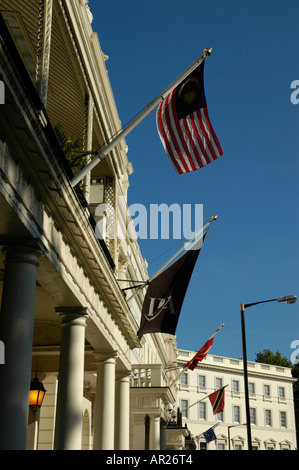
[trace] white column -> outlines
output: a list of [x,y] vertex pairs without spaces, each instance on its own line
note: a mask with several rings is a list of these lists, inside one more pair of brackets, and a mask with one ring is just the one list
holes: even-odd
[[147,436],[146,431],[146,418],[145,413],[134,413],[132,418],[133,432],[133,439],[132,446],[134,450],[147,450],[149,449]]
[[114,450],[114,434],[115,412],[115,375],[116,353],[112,352],[113,353],[103,354],[97,353],[96,358],[98,362],[96,391],[94,421],[94,450]]
[[166,450],[166,423],[165,421],[161,421],[160,428],[160,450]]
[[160,415],[150,415],[150,450],[160,450]]
[[61,345],[59,371],[58,390],[54,446],[56,450],[81,450],[82,434],[82,412],[84,377],[84,347],[85,343],[86,309],[82,308],[58,308],[56,310],[62,320],[61,327]]
[[116,384],[116,400],[115,427],[115,449],[120,450],[129,450],[129,435],[130,429],[129,425],[130,405],[130,376],[126,375],[117,377]]
[[5,255],[5,267],[0,322],[0,338],[5,347],[5,364],[0,364],[0,450],[25,450],[26,446],[29,405],[29,393],[31,374],[32,352],[35,300],[36,274],[40,252],[36,247],[25,246],[6,247],[3,251]]

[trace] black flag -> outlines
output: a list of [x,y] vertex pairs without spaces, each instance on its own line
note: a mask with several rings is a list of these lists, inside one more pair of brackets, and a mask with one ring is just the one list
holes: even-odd
[[203,236],[193,249],[190,249],[176,261],[150,282],[147,291],[143,304],[140,327],[137,335],[140,340],[145,333],[153,333],[160,332],[175,335],[177,325],[181,309],[189,282],[203,242]]

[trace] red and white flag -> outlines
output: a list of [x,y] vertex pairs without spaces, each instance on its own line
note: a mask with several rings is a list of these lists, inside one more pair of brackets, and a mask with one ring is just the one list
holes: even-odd
[[189,362],[185,364],[184,368],[189,368],[187,369],[193,370],[197,367],[198,363],[202,361],[206,356],[210,350],[212,346],[214,339],[215,336],[218,332],[224,325],[223,323],[207,341],[202,347]]
[[159,134],[163,145],[175,169],[178,174],[194,171],[206,165],[224,154],[210,121],[206,101],[204,89],[204,61],[173,90],[169,93],[159,106],[157,110],[156,121]]
[[213,408],[213,413],[214,415],[219,413],[223,411],[224,410],[225,400],[225,391],[223,386],[221,389],[217,390],[208,396],[209,399]]

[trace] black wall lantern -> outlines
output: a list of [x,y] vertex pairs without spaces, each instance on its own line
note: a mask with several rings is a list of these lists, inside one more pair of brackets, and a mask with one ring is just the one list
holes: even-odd
[[38,380],[37,376],[37,374],[31,383],[30,387],[29,402],[29,406],[31,410],[34,414],[38,411],[42,404],[46,391],[44,388],[43,384]]

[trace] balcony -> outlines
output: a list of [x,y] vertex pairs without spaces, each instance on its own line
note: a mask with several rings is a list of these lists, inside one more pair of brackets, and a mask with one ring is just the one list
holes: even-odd
[[161,364],[139,364],[133,366],[132,372],[131,383],[131,387],[143,387],[141,388],[150,387],[166,387],[168,386],[166,374]]

